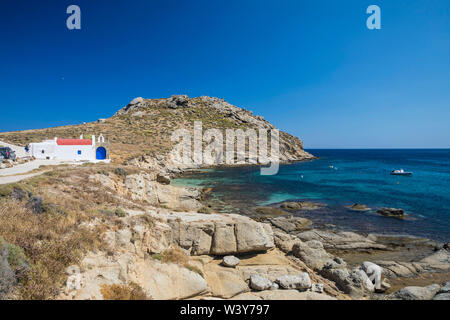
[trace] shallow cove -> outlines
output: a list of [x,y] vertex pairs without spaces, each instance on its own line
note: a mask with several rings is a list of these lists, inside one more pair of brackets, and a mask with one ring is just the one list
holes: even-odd
[[[447,149],[422,149],[378,150],[306,150],[321,159],[280,166],[279,174],[272,176],[261,176],[258,167],[246,167],[224,168],[199,172],[188,172],[178,179],[174,179],[173,184],[206,187],[211,188],[211,192],[206,195],[205,201],[219,212],[231,212],[249,215],[255,215],[254,207],[262,205],[273,205],[288,200],[306,200],[326,203],[327,207],[318,210],[294,212],[295,215],[306,217],[312,220],[316,228],[334,226],[339,229],[371,233],[408,234],[448,242],[450,237],[450,154]],[[406,209],[407,219],[385,218],[376,213],[376,209],[383,206]],[[364,212],[352,211],[345,207],[354,203],[364,204],[375,210]],[[414,172],[412,177],[390,176],[390,171],[401,168]]]

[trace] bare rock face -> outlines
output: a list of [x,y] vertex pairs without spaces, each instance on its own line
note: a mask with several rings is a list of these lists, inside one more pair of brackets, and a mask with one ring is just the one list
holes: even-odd
[[438,284],[434,284],[424,287],[410,286],[404,288],[388,296],[388,299],[397,300],[431,300],[436,294],[439,291],[440,287]]
[[214,297],[226,298],[230,298],[239,294],[244,293],[249,291],[248,285],[244,282],[240,276],[239,272],[237,270],[224,267],[217,265],[208,265],[204,270],[205,277],[209,286],[211,293]]
[[404,277],[403,278],[418,276],[417,275],[424,272],[445,272],[450,270],[450,252],[444,249],[440,249],[432,254],[418,261],[409,262],[385,261],[377,261],[377,264],[383,267],[383,273],[390,278]]
[[171,209],[192,210],[197,210],[202,206],[199,200],[201,195],[199,190],[195,188],[186,188],[174,186],[166,184],[162,184],[155,181],[158,178],[146,173],[142,173],[138,174],[128,175],[125,180],[125,186],[131,195],[132,199],[137,200],[146,200],[150,205],[159,206],[164,206]]
[[445,271],[450,270],[450,251],[449,251],[445,249],[441,249],[427,257],[419,261],[419,265],[426,270],[432,270],[430,271],[436,270]]
[[173,231],[173,239],[179,246],[189,251],[194,255],[210,254],[219,255],[265,251],[274,247],[273,233],[269,225],[257,222],[243,216],[235,215],[222,215],[212,214],[208,215],[191,213],[185,213],[183,214],[175,214],[168,219],[168,223],[171,227]]
[[290,253],[292,251],[293,247],[297,242],[302,242],[298,238],[292,235],[287,234],[287,233],[275,231],[274,234],[274,240],[277,247],[278,248],[282,251],[286,253]]
[[321,270],[327,263],[332,261],[333,257],[324,250],[322,243],[316,240],[311,240],[306,242],[297,242],[293,245],[292,250],[293,255],[301,260],[309,267],[314,270]]
[[381,250],[388,249],[385,245],[377,243],[374,241],[368,238],[353,232],[335,232],[320,230],[311,230],[296,234],[298,238],[302,240],[302,241],[317,240],[322,242],[325,249],[346,250],[361,250],[376,249]]

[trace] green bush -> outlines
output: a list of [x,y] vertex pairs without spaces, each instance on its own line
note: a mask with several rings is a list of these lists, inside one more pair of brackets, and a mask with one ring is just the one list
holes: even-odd
[[119,167],[114,169],[114,173],[119,176],[123,176],[124,177],[128,175],[128,172],[124,169]]
[[126,211],[125,211],[121,208],[117,208],[115,211],[115,215],[119,217],[125,217],[127,215]]

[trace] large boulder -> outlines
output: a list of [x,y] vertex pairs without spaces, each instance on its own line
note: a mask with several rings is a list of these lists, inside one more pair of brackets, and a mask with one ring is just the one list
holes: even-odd
[[301,242],[298,238],[292,235],[287,234],[283,232],[274,231],[274,241],[277,248],[286,253],[290,253],[292,251],[293,247],[297,242]]
[[445,249],[441,249],[423,259],[419,261],[419,265],[420,264],[422,268],[428,271],[433,271],[437,270],[442,271],[446,271],[450,270],[450,251],[449,251]]
[[262,276],[258,275],[253,275],[250,277],[250,281],[249,284],[252,289],[259,291],[269,290],[272,286],[272,281]]
[[260,223],[243,216],[237,215],[228,215],[212,214],[206,215],[198,213],[173,213],[168,219],[168,223],[171,227],[173,232],[173,240],[181,247],[189,251],[194,255],[210,254],[215,255],[228,255],[232,254],[265,251],[274,247],[274,242],[273,233],[270,225],[264,223]]
[[286,275],[279,277],[276,279],[276,283],[280,286],[280,288],[286,289],[290,289],[305,290],[310,288],[312,284],[311,285],[311,280],[308,274],[309,273],[304,272],[297,275]]
[[435,296],[434,296],[433,300],[450,300],[450,293],[440,293]]
[[228,268],[213,264],[205,266],[204,270],[205,278],[213,296],[223,298],[230,298],[239,294],[244,293],[249,291],[249,288],[246,282],[242,280],[238,271],[237,270]]
[[238,258],[234,256],[225,256],[222,261],[222,265],[226,267],[230,267],[233,268],[237,266],[240,262],[239,258]]
[[297,242],[293,245],[292,250],[293,255],[301,260],[309,267],[314,270],[321,270],[324,266],[324,265],[332,260],[332,256],[325,251],[321,242],[316,240],[312,240],[305,242],[300,242],[302,241]]
[[388,296],[389,299],[396,300],[431,300],[436,294],[439,291],[440,287],[438,284],[433,284],[425,287],[409,286],[404,288]]
[[392,208],[388,208],[384,207],[379,209],[376,212],[384,216],[390,217],[403,218],[404,216],[404,210],[402,209]]

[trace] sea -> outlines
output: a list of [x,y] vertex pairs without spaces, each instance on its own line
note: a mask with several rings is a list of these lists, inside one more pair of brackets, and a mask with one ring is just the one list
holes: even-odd
[[[327,204],[321,210],[295,212],[294,215],[305,217],[312,220],[316,227],[333,228],[364,233],[375,233],[418,236],[445,242],[450,242],[450,149],[309,149],[308,151],[319,159],[280,166],[278,174],[270,176],[261,175],[259,166],[232,167],[203,170],[186,174],[174,180],[172,184],[179,185],[211,188],[206,200],[214,210],[226,213],[254,214],[254,208],[258,206],[274,206],[284,201],[313,201]],[[407,216],[403,219],[382,216],[376,212],[381,207],[401,208],[405,210]],[[348,206],[355,203],[364,204],[373,210],[362,212],[349,210]],[[396,176],[389,174],[394,168],[412,172],[412,176]]]

